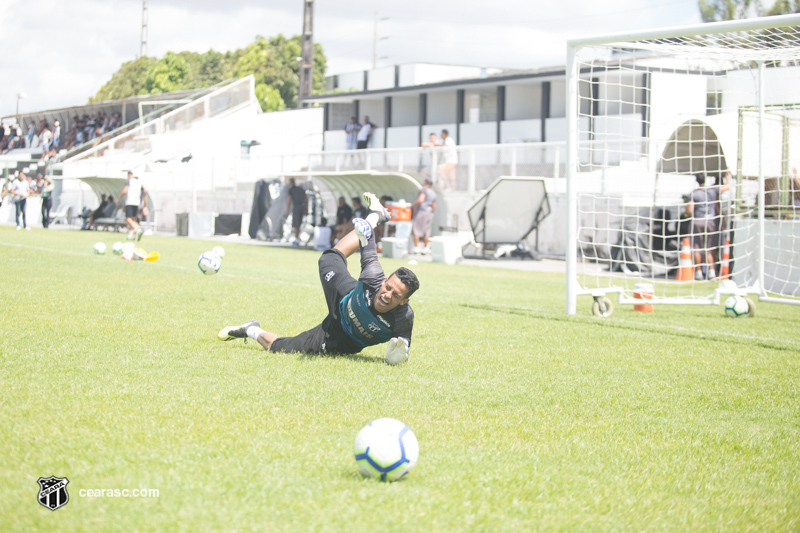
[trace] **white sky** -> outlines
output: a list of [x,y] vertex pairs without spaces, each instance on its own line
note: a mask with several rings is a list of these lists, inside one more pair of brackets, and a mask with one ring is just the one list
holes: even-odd
[[[701,23],[696,0],[488,0],[315,0],[314,40],[322,45],[328,59],[328,75],[371,68],[374,14],[389,18],[379,23],[379,36],[389,38],[379,43],[380,66],[413,62],[443,63],[520,68],[537,68],[565,63],[566,39],[629,30]],[[139,53],[142,12],[142,0],[0,0],[0,116],[14,115],[19,92],[28,96],[20,101],[20,113],[84,104],[105,83],[124,61],[135,59]],[[303,0],[149,0],[148,56],[162,57],[166,51],[226,51],[247,46],[257,34],[271,36],[281,32],[287,36],[302,33]]]

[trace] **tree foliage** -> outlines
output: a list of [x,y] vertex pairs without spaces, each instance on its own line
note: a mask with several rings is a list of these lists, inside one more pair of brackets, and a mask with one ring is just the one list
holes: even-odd
[[[124,64],[89,102],[123,98],[129,96],[165,93],[178,90],[210,87],[231,78],[242,78],[252,74],[255,78],[255,92],[264,112],[296,107],[298,102],[299,72],[302,38],[298,35],[289,38],[279,35],[268,38],[257,36],[254,41],[244,48],[223,53],[212,50],[204,53],[190,52],[168,52],[160,59],[145,57]],[[314,69],[313,92],[318,93],[324,89],[324,79],[327,62],[321,45],[314,44]]]
[[743,19],[754,15],[758,16],[763,15],[777,15],[800,12],[800,0],[773,0],[773,4],[771,8],[765,10],[760,0],[698,0],[698,6],[700,11],[701,17],[704,22],[711,22],[727,20]]

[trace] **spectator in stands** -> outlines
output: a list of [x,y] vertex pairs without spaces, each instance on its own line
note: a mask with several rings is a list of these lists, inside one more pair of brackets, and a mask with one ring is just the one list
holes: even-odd
[[798,176],[798,172],[797,168],[792,168],[793,176],[794,187],[793,196],[793,205],[796,209],[800,207],[800,176]]
[[25,138],[25,148],[30,148],[35,146],[34,141],[36,137],[37,131],[36,126],[34,122],[30,122],[28,126],[27,134]]
[[[434,213],[436,209],[436,194],[432,188],[432,182],[430,178],[426,178],[418,196],[411,208],[415,210],[413,220],[413,236],[414,244],[413,253],[419,253],[426,254],[430,252],[429,242],[433,220]],[[424,248],[419,247],[421,237],[423,240]]]
[[41,144],[43,151],[43,155],[50,150],[52,142],[52,133],[47,125],[45,125],[40,137],[41,139]]
[[346,125],[344,129],[346,133],[346,147],[349,151],[357,148],[357,136],[361,126],[357,122],[357,118],[354,116],[352,116]]
[[53,181],[46,177],[43,182],[42,193],[42,203],[41,210],[43,227],[46,229],[49,228],[50,218],[50,213],[52,206],[52,201]]
[[436,170],[432,168],[433,162],[431,151],[427,149],[436,147],[439,144],[438,139],[435,133],[431,132],[429,135],[429,140],[421,144],[423,151],[423,155],[419,160],[418,172],[426,176],[433,176]]
[[294,178],[290,178],[289,185],[286,211],[287,215],[291,213],[292,219],[292,224],[294,236],[293,246],[300,246],[300,241],[299,236],[302,223],[303,217],[308,214],[308,199],[305,191],[302,187],[297,186]]
[[52,150],[58,151],[61,146],[61,128],[60,123],[57,119],[54,123],[53,136],[53,141],[51,147]]
[[17,227],[17,231],[21,229],[20,222],[20,213],[22,217],[22,226],[27,230],[31,229],[27,227],[26,214],[26,202],[30,192],[30,187],[25,175],[21,170],[17,175],[17,179],[11,183],[8,190],[11,194],[15,205],[15,218]]
[[38,173],[35,182],[32,184],[31,191],[32,194],[42,194],[44,187],[44,176],[40,173]]
[[710,279],[715,279],[715,254],[719,246],[720,224],[720,196],[730,188],[730,171],[725,173],[725,183],[720,186],[704,186],[707,180],[704,174],[695,175],[698,186],[692,193],[690,201],[687,207],[687,213],[693,217],[692,225],[693,241],[692,246],[694,254],[695,280]]

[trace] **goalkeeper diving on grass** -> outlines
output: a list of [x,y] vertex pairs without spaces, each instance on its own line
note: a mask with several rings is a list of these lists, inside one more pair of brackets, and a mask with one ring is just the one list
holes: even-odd
[[[363,197],[370,212],[365,219],[353,219],[355,229],[341,239],[334,248],[323,252],[319,260],[319,275],[328,309],[328,314],[319,326],[293,337],[281,337],[262,329],[258,321],[252,320],[242,325],[223,328],[218,334],[218,340],[253,339],[270,352],[296,352],[312,354],[350,354],[359,352],[366,347],[388,342],[385,362],[392,365],[407,361],[413,326],[414,313],[408,303],[411,296],[419,287],[419,281],[412,271],[402,266],[387,278],[378,259],[373,228],[389,220],[389,214],[373,193],[365,193]],[[361,271],[358,279],[352,278],[347,267],[347,258],[360,248],[361,254]]]

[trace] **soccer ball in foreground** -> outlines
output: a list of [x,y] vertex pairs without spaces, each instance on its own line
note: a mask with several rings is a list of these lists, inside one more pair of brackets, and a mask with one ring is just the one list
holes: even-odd
[[128,242],[122,245],[122,251],[121,258],[125,260],[133,260],[133,256],[135,249],[135,244],[132,242]]
[[221,267],[221,258],[215,253],[211,251],[207,251],[201,255],[198,261],[198,269],[206,275],[213,275],[217,273]]
[[403,423],[397,420],[389,418],[381,418],[371,422],[361,429],[355,440],[354,453],[356,462],[359,470],[363,476],[378,478],[383,481],[393,481],[403,478],[416,464],[419,454],[419,445],[414,433]]
[[121,255],[123,252],[123,243],[119,242],[117,242],[112,245],[112,250],[113,254],[117,255]]
[[106,251],[106,246],[103,242],[98,242],[94,245],[93,249],[94,253],[100,255],[104,254]]
[[219,256],[220,258],[224,258],[225,256],[225,251],[223,247],[219,246],[216,246],[212,248],[212,252],[213,252]]
[[725,303],[725,315],[731,317],[739,317],[745,315],[749,312],[749,306],[747,302],[743,297],[737,296],[730,296]]

